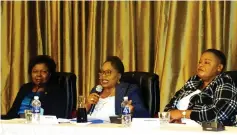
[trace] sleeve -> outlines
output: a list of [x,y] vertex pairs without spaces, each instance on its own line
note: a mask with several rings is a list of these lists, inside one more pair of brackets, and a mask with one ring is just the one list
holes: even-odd
[[132,104],[134,107],[133,117],[150,117],[148,111],[145,107],[141,97],[140,94],[140,88],[138,86],[134,85],[133,86],[132,85],[128,91],[128,96],[129,100],[132,100]]
[[6,119],[19,118],[18,111],[20,107],[22,101],[25,96],[25,92],[27,89],[26,85],[23,85],[18,92],[13,104],[11,108],[8,112],[7,115],[3,116],[2,119]]
[[224,83],[217,86],[213,97],[213,103],[209,105],[194,105],[190,117],[192,120],[199,121],[210,121],[215,119],[217,114],[216,114],[219,110],[218,116],[218,120],[220,121],[224,121],[230,119],[230,117],[235,111],[237,107],[237,99],[235,95],[236,95],[236,88],[233,84],[229,83]]
[[193,87],[193,81],[197,80],[198,79],[197,76],[193,76],[189,78],[189,79],[181,89],[176,92],[174,96],[173,96],[169,102],[165,107],[164,111],[169,111],[175,109],[177,109],[176,105],[177,105],[181,97],[186,91],[192,87]]
[[172,97],[170,101],[165,107],[164,111],[169,111],[175,109],[177,109],[176,105],[178,102],[178,100],[180,96],[181,95],[185,92],[184,87],[182,88],[178,91],[175,93],[174,97]]

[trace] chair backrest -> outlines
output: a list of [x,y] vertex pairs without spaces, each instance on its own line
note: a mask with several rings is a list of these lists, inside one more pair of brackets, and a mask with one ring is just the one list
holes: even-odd
[[71,118],[72,113],[75,109],[76,110],[77,95],[76,88],[76,80],[77,78],[75,74],[74,73],[62,72],[57,72],[52,76],[52,80],[59,85],[60,85],[60,87],[65,89],[67,94],[65,96],[67,102],[66,105],[65,114],[65,118]]
[[233,80],[235,84],[236,88],[237,86],[237,71],[226,71],[225,73],[229,75]]
[[140,87],[141,91],[142,97],[144,101],[145,106],[148,110],[151,117],[154,117],[157,113],[159,111],[160,105],[160,98],[159,81],[159,77],[157,74],[146,72],[125,72],[122,77],[121,80],[121,81],[130,83],[135,84],[136,84]]

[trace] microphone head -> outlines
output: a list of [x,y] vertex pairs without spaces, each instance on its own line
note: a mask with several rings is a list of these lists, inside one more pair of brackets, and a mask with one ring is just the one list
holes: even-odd
[[101,85],[97,85],[96,88],[96,92],[100,93],[101,91],[102,93],[103,87]]

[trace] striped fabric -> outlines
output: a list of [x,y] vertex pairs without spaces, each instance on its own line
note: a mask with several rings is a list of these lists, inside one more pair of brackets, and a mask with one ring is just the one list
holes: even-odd
[[[237,97],[236,99],[237,89],[234,83],[230,77],[224,73],[221,74],[217,76],[216,76],[210,84],[202,90],[202,92],[191,97],[190,102],[188,106],[188,110],[192,110],[192,112],[190,118],[198,122],[210,121],[214,121],[216,117],[218,111],[220,111],[218,114],[217,120],[225,125],[233,125],[235,122],[235,116],[237,108]],[[201,85],[203,83],[201,79],[196,75],[192,77],[191,77],[180,90],[175,93],[175,95],[166,106],[164,110],[165,111],[174,110],[172,109],[177,109],[177,105],[179,101],[180,100],[184,97],[197,90]]]
[[31,110],[32,106],[31,105],[31,101],[33,100],[34,96],[39,96],[39,98],[42,92],[36,92],[38,93],[32,92],[28,94],[22,101],[21,105],[19,109],[18,114],[24,114],[24,110]]

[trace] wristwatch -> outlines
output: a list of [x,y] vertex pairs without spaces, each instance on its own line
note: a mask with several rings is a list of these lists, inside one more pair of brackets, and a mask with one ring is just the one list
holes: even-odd
[[183,118],[186,118],[186,111],[184,110],[183,109],[182,114]]

